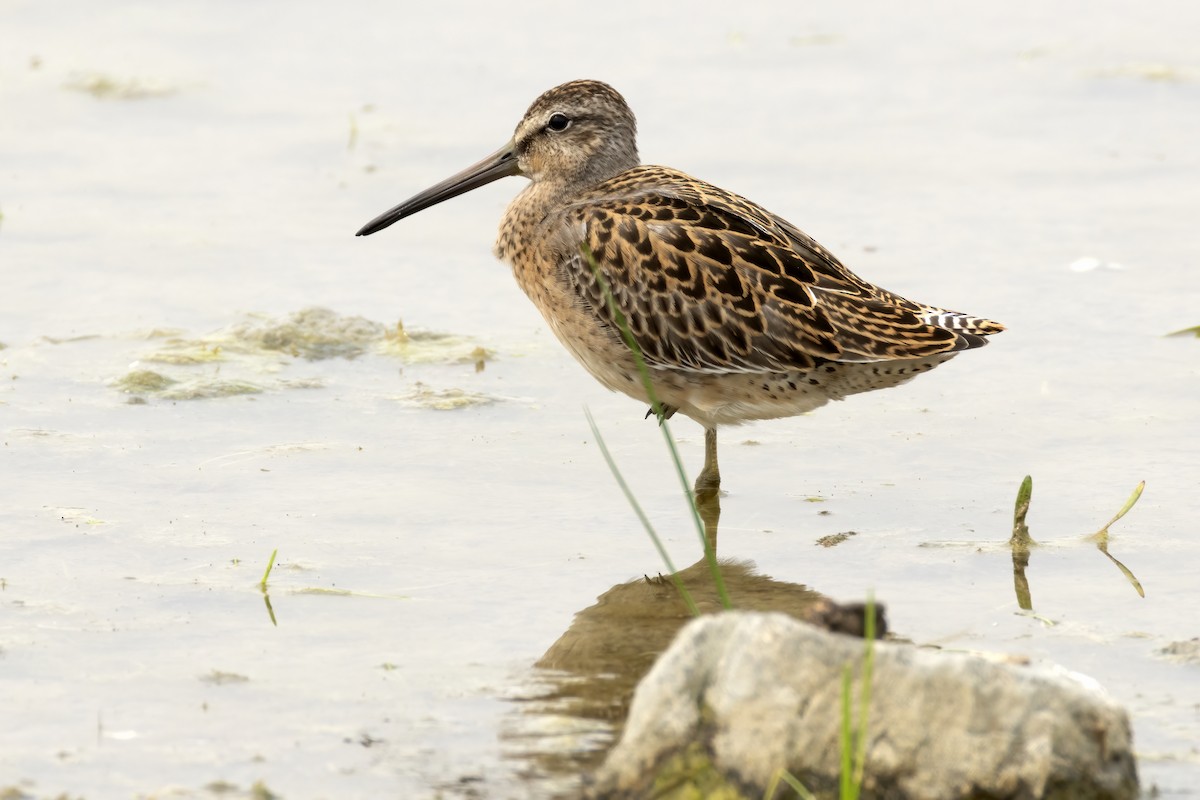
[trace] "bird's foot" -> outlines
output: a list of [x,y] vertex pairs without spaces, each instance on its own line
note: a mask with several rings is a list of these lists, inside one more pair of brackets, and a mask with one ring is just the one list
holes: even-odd
[[645,416],[648,420],[652,415],[656,417],[660,426],[665,420],[669,419],[676,413],[678,409],[660,403],[657,407],[653,406],[649,408]]

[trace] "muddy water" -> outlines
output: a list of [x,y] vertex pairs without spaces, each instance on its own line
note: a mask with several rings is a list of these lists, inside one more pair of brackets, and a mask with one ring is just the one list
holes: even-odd
[[[744,193],[801,225],[866,277],[911,296],[1003,320],[1010,331],[907,387],[723,434],[721,556],[750,562],[791,593],[886,601],[892,629],[922,644],[1026,654],[1093,675],[1131,710],[1144,785],[1186,797],[1200,782],[1197,666],[1163,652],[1197,635],[1198,340],[1164,334],[1200,323],[1193,224],[1200,214],[1200,64],[1194,57],[1195,12],[1173,4],[1029,4],[824,7],[726,16],[615,4],[600,19],[540,4],[518,20],[507,7],[474,3],[418,6],[349,2],[325,16],[280,3],[223,6],[8,4],[0,34],[0,593],[0,787],[35,796],[236,796],[266,790],[284,797],[515,796],[570,790],[569,768],[612,734],[602,714],[563,715],[560,674],[534,668],[602,593],[663,569],[602,463],[580,409],[586,403],[680,567],[698,554],[659,435],[633,403],[600,390],[560,349],[489,250],[497,220],[520,181],[502,181],[363,241],[350,234],[378,212],[499,146],[533,95],[562,80],[589,75],[616,83],[639,114],[643,154]],[[1032,474],[1031,551],[1022,589],[1007,549],[1017,485]],[[1137,577],[1145,596],[1085,537],[1106,523],[1142,479],[1146,494],[1112,529],[1108,551]],[[701,458],[699,429],[682,419],[673,428],[693,471]],[[266,598],[258,585],[277,548]],[[831,548],[817,540],[854,531]]]

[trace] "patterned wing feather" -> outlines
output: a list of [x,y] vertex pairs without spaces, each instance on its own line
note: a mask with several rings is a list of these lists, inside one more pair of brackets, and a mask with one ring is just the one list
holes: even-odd
[[[567,228],[586,244],[649,365],[713,373],[803,370],[823,361],[867,362],[927,356],[982,345],[984,335],[1003,329],[997,323],[910,302],[861,280],[807,235],[749,201],[675,171],[657,167],[637,167],[603,183],[563,211]],[[583,301],[608,325],[614,324],[591,266],[578,252],[566,256],[563,271]]]

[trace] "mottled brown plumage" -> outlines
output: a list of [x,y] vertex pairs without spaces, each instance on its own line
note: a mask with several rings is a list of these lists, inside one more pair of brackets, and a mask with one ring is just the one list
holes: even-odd
[[748,200],[670,168],[638,165],[635,118],[622,97],[605,83],[577,80],[548,91],[532,103],[508,144],[488,158],[381,215],[358,232],[371,234],[412,213],[506,175],[523,175],[533,181],[509,204],[495,248],[566,348],[604,385],[643,401],[648,400],[633,359],[604,300],[601,284],[583,252],[586,245],[650,368],[656,394],[669,414],[679,411],[706,426],[706,467],[696,485],[717,486],[715,426],[799,414],[854,393],[897,385],[967,349],[984,345],[986,336],[1004,329],[999,323],[910,301],[860,279],[805,233]]

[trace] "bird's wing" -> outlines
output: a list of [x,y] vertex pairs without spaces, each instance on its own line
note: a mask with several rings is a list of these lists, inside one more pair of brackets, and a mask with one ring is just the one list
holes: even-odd
[[[804,370],[824,361],[868,362],[920,357],[973,347],[984,341],[970,329],[973,318],[915,304],[862,281],[807,235],[745,199],[668,169],[640,166],[602,184],[563,210],[560,230],[570,230],[577,252],[568,251],[561,268],[566,278],[603,323],[616,327],[596,273],[602,277],[649,365],[714,373]],[[969,321],[954,327],[929,318],[934,312]]]

